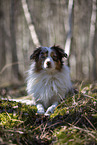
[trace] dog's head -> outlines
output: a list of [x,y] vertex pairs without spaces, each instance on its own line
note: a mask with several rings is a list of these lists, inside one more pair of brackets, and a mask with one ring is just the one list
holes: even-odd
[[36,49],[30,57],[30,59],[34,59],[36,63],[35,68],[36,71],[45,70],[49,71],[56,70],[61,70],[63,63],[62,58],[65,57],[67,58],[67,54],[63,52],[65,51],[58,46],[53,46],[51,47],[40,47]]

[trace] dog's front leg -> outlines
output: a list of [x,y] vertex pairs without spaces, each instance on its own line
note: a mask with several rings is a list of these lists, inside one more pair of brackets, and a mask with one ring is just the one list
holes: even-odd
[[45,113],[46,116],[50,116],[51,113],[53,113],[55,108],[57,107],[58,103],[59,102],[54,102],[56,103],[52,103],[54,104],[50,106]]
[[45,113],[44,108],[42,104],[38,104],[36,105],[37,109],[37,113],[40,114],[44,114]]

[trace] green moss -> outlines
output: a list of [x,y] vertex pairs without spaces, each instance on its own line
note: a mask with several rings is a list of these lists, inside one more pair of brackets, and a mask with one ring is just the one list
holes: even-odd
[[23,121],[19,120],[17,115],[14,116],[12,113],[3,113],[1,114],[0,115],[0,125],[2,125],[6,127],[7,128],[12,128],[18,126],[16,125]]
[[7,127],[8,128],[15,126],[19,123],[23,122],[23,121],[27,120],[28,116],[35,116],[35,114],[37,110],[36,106],[31,106],[24,104],[14,102],[1,100],[0,107],[0,109],[2,113],[0,115],[0,125],[3,125]]
[[57,131],[53,134],[56,136],[57,136],[57,141],[53,144],[57,145],[60,144],[60,145],[64,144],[73,145],[80,145],[91,144],[95,144],[96,141],[97,143],[97,133],[87,129],[82,129],[78,127],[70,127],[72,126],[68,127],[65,126],[63,127],[59,130],[55,130]]
[[36,106],[32,106],[15,102],[11,101],[8,101],[0,100],[0,134],[2,139],[8,142],[11,141],[11,143],[20,144],[31,144],[33,141],[33,144],[50,144],[52,143],[57,145],[61,144],[74,145],[97,144],[97,130],[96,132],[97,126],[97,98],[96,85],[93,85],[89,84],[84,86],[82,84],[79,88],[79,92],[75,94],[68,94],[64,100],[57,106],[53,114],[49,117],[42,115],[38,115]]

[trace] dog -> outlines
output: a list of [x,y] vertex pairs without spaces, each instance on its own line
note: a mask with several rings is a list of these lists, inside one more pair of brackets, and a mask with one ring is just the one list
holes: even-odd
[[[53,45],[55,46],[49,47],[39,47],[36,49],[35,49],[33,53],[30,57],[31,60],[33,60],[29,70],[28,69],[27,86],[27,90],[28,94],[33,96],[35,100],[37,108],[37,113],[41,114],[50,115],[54,110],[57,106],[60,101],[65,98],[66,93],[67,93],[72,89],[72,85],[71,81],[69,68],[63,62],[63,58],[66,57],[67,59],[67,55],[61,47]],[[45,109],[47,109],[46,111],[45,113]]]

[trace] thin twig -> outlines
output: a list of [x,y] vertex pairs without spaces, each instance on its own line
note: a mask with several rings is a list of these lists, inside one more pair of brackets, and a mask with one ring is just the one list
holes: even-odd
[[0,72],[0,76],[5,70],[5,69],[9,67],[20,63],[21,62],[13,62],[15,63],[6,64],[2,69]]
[[0,70],[0,74],[1,76],[3,72],[9,67],[13,66],[14,65],[26,63],[29,63],[29,61],[23,61],[25,62],[18,61],[16,62],[11,63],[4,65],[4,67]]
[[97,100],[97,99],[96,99],[93,97],[88,95],[81,92],[81,96],[82,95],[85,97],[91,98],[92,99]]
[[3,131],[15,133],[24,134],[24,132],[23,131],[19,131],[11,130],[5,130]]
[[57,122],[47,127],[47,129],[48,129],[56,125],[64,122],[63,120],[59,122]]
[[42,140],[43,136],[43,135],[46,129],[47,125],[47,123],[46,123],[43,129],[42,133],[40,137]]
[[75,126],[69,123],[68,124],[73,127],[68,128],[70,129],[74,129],[74,128],[87,133],[89,135],[96,140],[97,140],[97,138],[92,134],[97,134],[96,132],[88,130],[78,127]]
[[78,123],[81,119],[80,117],[77,121],[77,122],[74,123],[74,125],[78,124]]
[[95,131],[96,129],[89,119],[84,115],[82,115],[89,123],[93,128]]
[[20,120],[14,119],[12,119],[7,111],[6,112],[6,113],[8,116],[10,120],[23,123],[25,122]]

